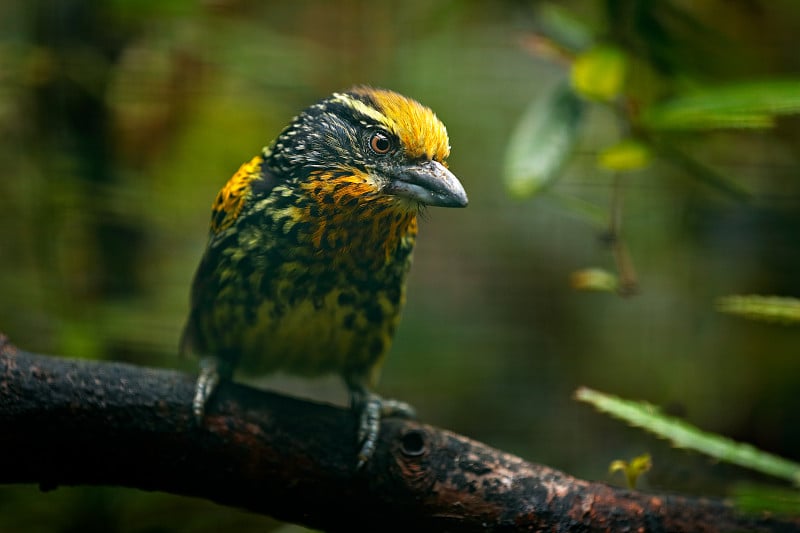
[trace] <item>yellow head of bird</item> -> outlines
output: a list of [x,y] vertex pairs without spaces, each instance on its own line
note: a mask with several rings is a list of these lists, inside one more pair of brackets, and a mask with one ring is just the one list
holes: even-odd
[[422,206],[464,207],[467,203],[467,196],[460,182],[445,166],[450,149],[446,128],[430,109],[411,99],[391,91],[360,86],[343,93],[337,93],[305,110],[280,134],[266,154],[267,162],[273,172],[294,177],[301,188],[333,198],[339,209],[358,209],[370,201],[408,211],[418,211]]

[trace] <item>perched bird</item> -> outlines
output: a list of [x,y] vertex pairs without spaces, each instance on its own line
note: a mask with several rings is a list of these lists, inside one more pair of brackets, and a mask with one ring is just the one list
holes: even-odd
[[417,232],[417,216],[425,206],[466,207],[468,198],[459,180],[445,167],[450,148],[446,128],[430,109],[395,92],[363,86],[329,96],[300,113],[262,153],[243,165],[217,195],[212,207],[209,240],[193,282],[189,317],[181,341],[181,352],[199,355],[202,363],[192,410],[201,424],[206,406],[221,378],[229,380],[235,367],[254,374],[278,371],[310,376],[338,372],[350,392],[351,404],[358,415],[358,466],[365,464],[375,449],[381,416],[414,414],[406,403],[382,399],[372,391],[393,336],[405,298],[405,284]]

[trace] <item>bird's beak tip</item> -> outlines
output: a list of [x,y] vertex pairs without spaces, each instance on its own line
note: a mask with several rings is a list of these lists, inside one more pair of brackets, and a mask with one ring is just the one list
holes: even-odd
[[440,207],[464,208],[468,205],[467,193],[458,179],[441,163],[431,160],[405,168],[401,173],[394,178],[389,188],[389,193],[411,199],[425,205]]

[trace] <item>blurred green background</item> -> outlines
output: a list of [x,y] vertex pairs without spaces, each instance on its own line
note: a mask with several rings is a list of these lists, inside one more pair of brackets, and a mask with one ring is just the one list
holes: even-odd
[[[187,311],[190,282],[205,243],[211,200],[230,175],[281,130],[297,111],[334,91],[363,83],[394,89],[431,106],[448,127],[452,146],[450,166],[470,194],[467,210],[430,209],[422,221],[404,316],[378,392],[414,403],[422,419],[584,478],[622,482],[607,473],[610,461],[650,452],[655,464],[639,487],[724,496],[733,482],[756,478],[750,473],[677,450],[573,401],[572,392],[581,385],[657,404],[693,423],[796,460],[800,458],[800,329],[717,314],[714,301],[727,293],[800,295],[800,118],[785,117],[769,130],[708,131],[674,135],[670,140],[749,195],[745,201],[663,159],[626,177],[622,232],[639,280],[637,296],[576,292],[570,285],[570,273],[588,266],[616,270],[603,226],[564,205],[564,196],[586,202],[609,218],[616,176],[596,166],[597,152],[620,138],[622,128],[607,107],[591,107],[571,160],[546,191],[525,201],[511,198],[502,177],[508,141],[525,109],[544,89],[568,75],[568,68],[533,52],[530,44],[543,29],[542,3],[517,1],[261,2],[252,0],[132,1],[37,0],[0,3],[0,331],[29,351],[194,370],[194,363],[176,357],[177,340]],[[628,77],[645,76],[664,96],[686,84],[800,76],[800,4],[793,0],[583,1],[558,3],[598,35],[636,58]],[[110,531],[133,532],[296,529],[261,517],[186,498],[111,488],[64,488],[41,494],[36,487],[4,487],[0,489],[0,531]],[[306,381],[277,377],[264,386],[341,402],[346,396],[336,380]]]

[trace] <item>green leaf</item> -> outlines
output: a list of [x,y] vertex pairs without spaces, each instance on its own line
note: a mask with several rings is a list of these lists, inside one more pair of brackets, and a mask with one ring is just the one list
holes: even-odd
[[548,37],[560,45],[571,50],[580,50],[589,46],[594,38],[594,31],[584,22],[578,19],[571,10],[552,2],[545,2],[539,6],[537,19]]
[[679,167],[693,178],[721,192],[726,194],[733,199],[744,202],[750,200],[752,194],[731,178],[718,172],[706,165],[682,152],[682,151],[671,145],[666,143],[659,143],[656,145],[659,153],[665,160]]
[[577,196],[553,189],[548,192],[548,197],[556,205],[560,207],[570,214],[601,228],[605,229],[608,224],[608,210],[607,206],[601,206],[581,198]]
[[623,460],[616,460],[611,463],[609,469],[609,473],[614,473],[618,471],[624,474],[628,488],[635,489],[640,476],[652,469],[652,459],[650,454],[646,453],[632,459],[630,462]]
[[554,179],[571,153],[575,144],[585,105],[569,88],[565,83],[553,87],[530,104],[521,119],[511,137],[506,155],[505,174],[506,184],[511,194],[517,197],[528,197],[537,193]]
[[766,511],[783,516],[800,516],[800,492],[788,488],[759,485],[747,483],[736,485],[731,494],[736,508],[744,512],[761,514]]
[[791,481],[800,486],[800,464],[757,449],[751,445],[737,442],[721,436],[703,431],[680,419],[664,415],[657,407],[645,402],[639,402],[623,399],[587,388],[582,386],[575,394],[576,399],[589,403],[597,409],[670,441],[673,446],[697,451],[720,461],[731,463],[763,473]]
[[617,276],[603,269],[597,268],[586,268],[572,273],[570,279],[572,288],[576,290],[587,291],[610,292],[616,292],[619,288],[619,280]]
[[574,61],[571,72],[571,79],[572,85],[576,92],[583,97],[590,100],[609,101],[617,97],[621,91],[624,83],[627,69],[627,57],[622,51],[614,47],[606,45],[598,45],[579,55]]
[[643,113],[642,120],[645,126],[659,130],[680,129],[701,130],[723,128],[770,128],[774,123],[774,117],[800,113],[800,80],[767,80],[769,81],[746,82],[713,88],[707,88],[652,106]]
[[749,319],[784,324],[800,324],[800,299],[776,296],[744,295],[732,295],[720,298],[717,302],[717,311],[724,313],[741,316]]
[[626,139],[610,147],[603,150],[598,156],[598,165],[602,168],[613,171],[624,172],[638,170],[644,168],[649,165],[651,158],[651,151],[649,147],[641,142],[631,139]]

